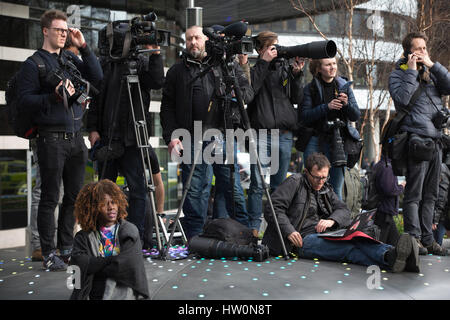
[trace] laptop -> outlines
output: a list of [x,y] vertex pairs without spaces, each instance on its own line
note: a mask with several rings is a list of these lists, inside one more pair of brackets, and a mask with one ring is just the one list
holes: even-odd
[[356,237],[362,237],[374,240],[374,241],[379,242],[379,241],[371,237],[364,232],[365,229],[373,225],[375,216],[377,209],[370,209],[372,210],[365,211],[361,213],[354,218],[349,226],[345,229],[341,229],[334,231],[322,233],[318,234],[319,237],[325,238],[331,240],[350,240]]

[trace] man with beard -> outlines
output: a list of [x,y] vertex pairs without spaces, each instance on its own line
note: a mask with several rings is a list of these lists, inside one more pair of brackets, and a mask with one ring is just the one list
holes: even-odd
[[[208,111],[214,101],[216,79],[214,73],[223,76],[220,68],[214,67],[202,76],[196,77],[207,68],[213,57],[206,56],[205,45],[207,38],[203,33],[201,26],[193,26],[186,30],[186,49],[183,53],[183,58],[168,70],[163,91],[160,114],[163,131],[163,138],[168,146],[169,154],[182,155],[182,150],[191,154],[191,161],[186,161],[181,164],[182,176],[182,181],[185,188],[194,158],[194,121],[200,121],[204,126],[207,119]],[[215,176],[216,196],[221,193],[225,195],[226,206],[217,213],[217,217],[232,216],[232,185],[230,185],[230,170],[228,165],[217,163],[209,164],[203,159],[199,159],[195,166],[190,186],[183,207],[184,216],[182,223],[188,240],[194,236],[201,233],[207,216],[207,205],[211,187],[210,170],[211,165]],[[233,68],[245,102],[250,101],[253,97],[253,91],[247,79],[236,61]],[[190,141],[183,140],[173,131],[177,129],[186,129],[192,137]],[[216,150],[221,148],[225,150],[226,143],[223,139],[217,143]],[[202,154],[205,149],[212,141],[203,141]],[[223,151],[223,159],[227,157]]]

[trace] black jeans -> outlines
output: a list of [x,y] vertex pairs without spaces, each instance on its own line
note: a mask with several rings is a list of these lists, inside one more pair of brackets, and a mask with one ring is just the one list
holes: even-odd
[[432,228],[434,212],[434,207],[438,196],[439,188],[442,153],[442,148],[440,143],[436,143],[435,150],[433,154],[433,158],[429,161],[416,161],[410,153],[408,157],[406,180],[406,184],[403,202],[404,231],[409,234],[420,240],[424,246],[430,246],[433,242],[433,235]]
[[54,241],[55,226],[54,215],[55,209],[58,204],[61,178],[64,186],[64,194],[61,208],[58,219],[57,240],[57,247],[62,251],[71,249],[73,242],[73,230],[75,222],[73,211],[76,198],[84,183],[85,168],[88,153],[82,135],[78,134],[74,137],[65,140],[62,135],[52,134],[42,134],[37,138],[38,156],[38,162],[40,170],[41,180],[41,197],[38,210],[37,224],[41,242],[42,254],[46,256],[56,249]]

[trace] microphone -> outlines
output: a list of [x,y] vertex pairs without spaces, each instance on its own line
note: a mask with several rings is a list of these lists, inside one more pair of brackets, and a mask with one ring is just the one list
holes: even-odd
[[222,32],[227,36],[233,36],[239,38],[243,37],[246,34],[247,30],[247,24],[243,22],[238,22],[231,24],[224,28]]

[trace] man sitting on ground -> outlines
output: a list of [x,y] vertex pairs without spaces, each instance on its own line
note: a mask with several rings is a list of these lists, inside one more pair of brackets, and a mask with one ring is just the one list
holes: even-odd
[[[418,245],[408,234],[403,234],[395,247],[363,238],[355,238],[343,241],[330,240],[317,236],[323,232],[347,227],[351,223],[350,212],[346,206],[338,197],[327,182],[329,175],[330,163],[324,155],[319,153],[313,153],[307,158],[305,166],[305,173],[292,175],[277,188],[272,195],[272,201],[282,235],[288,251],[297,255],[301,258],[311,259],[316,258],[334,261],[345,261],[366,266],[377,265],[393,272],[411,271],[419,273]],[[277,233],[270,207],[266,206],[264,216],[268,224],[262,243],[268,246],[272,255],[278,255],[282,253],[280,240]]]

